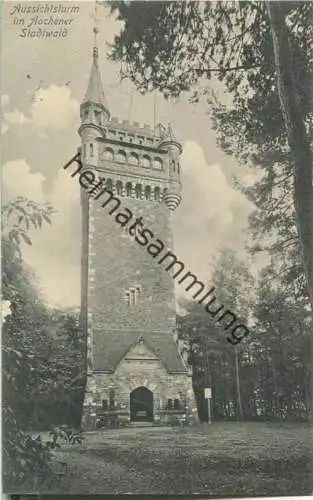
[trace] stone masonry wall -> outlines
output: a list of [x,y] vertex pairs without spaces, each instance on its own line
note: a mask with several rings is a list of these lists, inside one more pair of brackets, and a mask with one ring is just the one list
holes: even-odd
[[[138,354],[134,350],[127,354],[117,368],[114,374],[94,373],[89,378],[87,392],[89,397],[85,401],[85,415],[91,412],[95,415],[101,410],[101,404],[102,400],[109,399],[110,388],[115,390],[115,403],[121,415],[121,419],[128,423],[130,419],[130,395],[133,390],[139,387],[145,387],[153,393],[154,412],[154,423],[167,424],[165,408],[168,399],[179,399],[181,402],[186,401],[187,407],[187,417],[188,421],[193,423],[196,419],[194,394],[192,388],[190,376],[182,374],[169,374],[166,370],[161,362],[152,354],[141,359],[135,358]],[[94,427],[95,421],[93,420],[88,427]]]

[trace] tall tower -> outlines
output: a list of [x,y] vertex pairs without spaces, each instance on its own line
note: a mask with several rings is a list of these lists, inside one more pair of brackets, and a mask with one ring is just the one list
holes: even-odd
[[[118,224],[108,209],[82,189],[81,197],[82,211],[82,293],[81,310],[82,326],[86,333],[88,341],[88,369],[83,421],[84,428],[93,428],[111,420],[123,424],[142,421],[164,424],[174,421],[195,419],[196,410],[191,378],[175,341],[176,320],[173,277],[148,252],[135,241],[138,229],[131,231],[131,223],[126,228]],[[138,123],[121,122],[111,116],[105,98],[98,63],[98,51],[95,45],[93,52],[93,60],[87,92],[81,105],[81,124],[79,129],[82,145],[82,161],[84,170],[92,170],[99,181],[134,215],[133,220],[140,218],[153,236],[162,241],[166,248],[172,249],[171,213],[177,208],[181,200],[180,168],[179,159],[181,148],[171,129],[160,126],[154,131],[147,125],[140,127]]]

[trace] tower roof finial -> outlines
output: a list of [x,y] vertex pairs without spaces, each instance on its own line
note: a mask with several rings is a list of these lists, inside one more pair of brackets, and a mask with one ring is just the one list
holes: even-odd
[[93,54],[93,58],[95,62],[98,58],[98,41],[97,36],[99,31],[98,26],[98,4],[97,0],[95,1],[94,14],[94,24],[93,31],[94,35]]

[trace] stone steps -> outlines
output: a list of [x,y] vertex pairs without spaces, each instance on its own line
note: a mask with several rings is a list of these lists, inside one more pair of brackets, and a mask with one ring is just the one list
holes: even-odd
[[156,425],[154,422],[148,422],[142,421],[144,422],[136,421],[132,421],[134,422],[130,422],[130,426],[135,427],[152,427]]

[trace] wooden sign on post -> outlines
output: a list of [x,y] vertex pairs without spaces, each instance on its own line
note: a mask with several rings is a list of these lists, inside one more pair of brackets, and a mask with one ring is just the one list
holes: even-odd
[[207,398],[208,410],[208,423],[211,424],[211,407],[212,389],[210,388],[205,388],[204,391],[204,395],[206,400]]
[[206,399],[211,399],[212,397],[212,389],[210,388],[205,388],[204,391],[204,395]]

